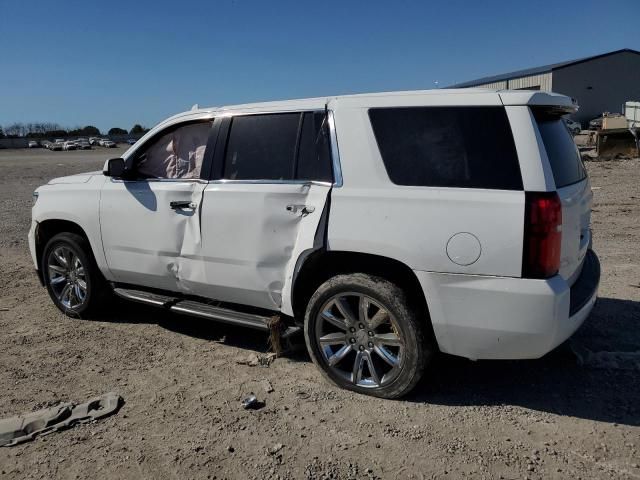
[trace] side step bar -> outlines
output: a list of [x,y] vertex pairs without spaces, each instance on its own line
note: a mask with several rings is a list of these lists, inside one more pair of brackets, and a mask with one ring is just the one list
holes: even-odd
[[165,307],[178,300],[177,298],[165,295],[145,291],[120,288],[114,288],[113,290],[116,295],[124,299],[146,304],[161,307]]
[[[124,299],[159,307],[163,307],[175,312],[242,326],[264,331],[269,331],[272,316],[267,316],[243,312],[192,300],[187,300],[172,296],[138,290],[117,287],[113,290],[116,295]],[[282,338],[287,338],[299,332],[301,327],[289,326],[282,334]]]
[[170,310],[179,313],[191,315],[215,320],[227,323],[234,324],[265,331],[269,330],[270,317],[246,313],[228,309],[190,300],[182,300],[170,306]]

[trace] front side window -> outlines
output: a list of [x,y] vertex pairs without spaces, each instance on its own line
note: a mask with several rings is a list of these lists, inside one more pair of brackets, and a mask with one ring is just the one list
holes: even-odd
[[397,185],[522,190],[523,186],[517,153],[508,119],[504,107],[398,107],[394,108],[378,108],[369,110],[369,115],[376,140],[390,180]]
[[195,179],[199,178],[211,126],[211,122],[205,122],[186,125],[173,129],[152,142],[138,158],[135,168],[137,175],[143,178],[174,179]]

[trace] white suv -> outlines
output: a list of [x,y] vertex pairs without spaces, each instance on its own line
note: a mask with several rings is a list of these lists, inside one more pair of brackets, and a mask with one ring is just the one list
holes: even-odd
[[431,355],[437,351],[474,359],[519,359],[540,357],[564,341],[580,326],[595,304],[600,271],[597,257],[591,249],[590,216],[592,193],[582,161],[561,117],[577,109],[568,97],[540,92],[461,89],[389,93],[318,98],[196,110],[177,115],[156,126],[120,158],[108,160],[103,171],[58,178],[37,189],[29,242],[35,266],[55,305],[68,315],[86,317],[97,311],[111,294],[178,312],[264,330],[277,328],[285,337],[303,329],[309,354],[326,377],[342,387],[390,399],[405,394],[419,381]]

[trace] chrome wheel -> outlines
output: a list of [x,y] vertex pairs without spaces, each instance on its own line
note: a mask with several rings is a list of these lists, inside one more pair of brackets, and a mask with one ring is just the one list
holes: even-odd
[[372,298],[361,293],[349,292],[336,295],[324,304],[317,316],[315,331],[316,340],[326,365],[336,374],[341,376],[344,380],[360,387],[374,388],[386,385],[393,381],[401,372],[404,361],[404,343],[400,335],[396,319],[384,306]]
[[65,246],[58,246],[51,251],[47,259],[47,270],[48,280],[52,291],[61,305],[67,309],[72,310],[76,309],[83,305],[87,297],[87,281],[84,267],[78,256],[69,248]]

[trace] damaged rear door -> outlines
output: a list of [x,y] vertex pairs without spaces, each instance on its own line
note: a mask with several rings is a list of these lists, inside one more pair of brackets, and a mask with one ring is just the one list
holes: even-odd
[[189,262],[190,275],[183,283],[190,293],[218,300],[275,310],[288,309],[289,299],[283,299],[283,292],[289,291],[297,259],[303,252],[322,246],[322,220],[327,214],[327,199],[333,183],[327,116],[325,110],[319,111],[258,114],[238,114],[226,119],[222,124],[213,162],[212,180],[204,190],[202,204],[202,251]]

